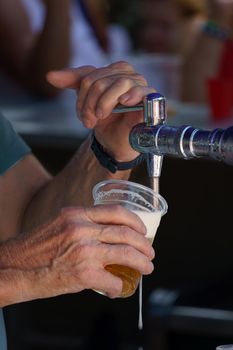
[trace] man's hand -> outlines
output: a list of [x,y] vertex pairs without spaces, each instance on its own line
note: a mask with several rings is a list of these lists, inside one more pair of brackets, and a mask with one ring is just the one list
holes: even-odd
[[112,114],[113,108],[119,104],[130,106],[140,103],[147,94],[156,90],[148,87],[146,81],[143,76],[135,72],[132,66],[125,62],[117,62],[106,67],[97,69],[91,66],[86,66],[75,69],[70,69],[58,72],[49,72],[47,76],[49,82],[59,88],[72,88],[78,91],[77,111],[79,116],[83,123],[87,128],[94,128],[97,139],[107,151],[118,161],[129,161],[135,158],[138,154],[133,150],[129,144],[129,133],[133,126],[138,123],[143,121],[143,116],[142,112],[132,112],[120,114]]
[[154,257],[154,251],[145,235],[146,230],[144,225],[137,215],[121,206],[97,206],[88,208],[68,208],[61,210],[60,214],[52,221],[37,229],[29,234],[23,234],[14,239],[10,240],[0,247],[0,283],[4,285],[5,295],[0,297],[2,306],[17,302],[40,298],[44,298],[66,293],[72,293],[81,291],[85,289],[94,289],[105,292],[111,298],[120,296],[122,288],[122,280],[105,270],[105,266],[111,264],[118,264],[128,266],[137,270],[144,274],[149,274],[154,270],[151,261]]

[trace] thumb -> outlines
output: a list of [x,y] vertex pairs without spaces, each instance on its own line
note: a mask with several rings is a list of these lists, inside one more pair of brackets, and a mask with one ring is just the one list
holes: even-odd
[[52,85],[57,88],[67,88],[76,89],[80,87],[80,84],[83,77],[84,77],[96,69],[94,66],[81,66],[83,67],[75,68],[70,68],[62,70],[56,71],[55,70],[47,72],[46,77],[47,81]]

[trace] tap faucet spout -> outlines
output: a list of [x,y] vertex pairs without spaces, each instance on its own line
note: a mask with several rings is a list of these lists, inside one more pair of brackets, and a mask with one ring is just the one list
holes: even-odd
[[[146,125],[148,128],[152,127],[156,125],[163,125],[166,120],[166,101],[164,96],[159,93],[151,93],[145,97],[144,102],[144,118]],[[159,178],[161,174],[162,164],[163,159],[162,155],[155,154],[151,153],[148,153],[147,158],[147,168],[148,176],[153,179],[154,178]]]

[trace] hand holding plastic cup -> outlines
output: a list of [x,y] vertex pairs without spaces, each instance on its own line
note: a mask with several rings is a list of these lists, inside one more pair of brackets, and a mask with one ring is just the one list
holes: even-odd
[[[103,205],[118,204],[122,205],[139,216],[144,223],[147,229],[146,237],[150,240],[152,245],[161,218],[167,211],[167,204],[164,198],[149,188],[133,182],[121,180],[107,180],[99,183],[93,188],[94,205]],[[139,272],[129,267],[112,264],[105,267],[106,270],[121,278],[123,282],[123,287],[121,297],[128,297],[135,293],[139,283],[141,276]]]

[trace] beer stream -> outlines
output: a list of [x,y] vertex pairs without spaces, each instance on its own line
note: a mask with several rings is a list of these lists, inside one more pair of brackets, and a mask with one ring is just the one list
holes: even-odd
[[[139,331],[142,331],[143,329],[143,324],[142,307],[142,276],[141,276],[139,284],[139,310],[138,327]],[[156,193],[159,193],[159,178],[157,177],[150,177],[150,186],[152,190]],[[143,346],[139,346],[138,349],[139,350],[143,350]],[[154,204],[154,207],[156,207],[156,203],[152,203]],[[156,200],[155,198],[154,200]]]

